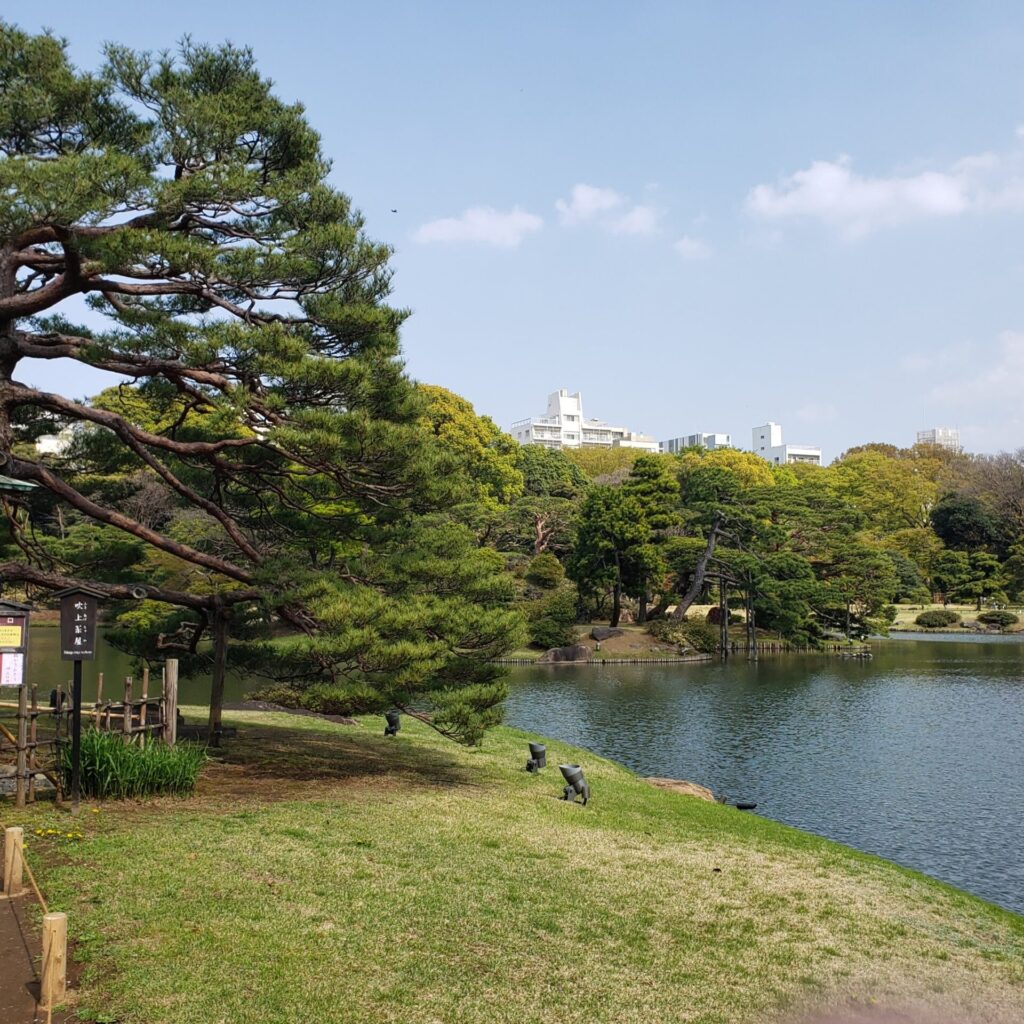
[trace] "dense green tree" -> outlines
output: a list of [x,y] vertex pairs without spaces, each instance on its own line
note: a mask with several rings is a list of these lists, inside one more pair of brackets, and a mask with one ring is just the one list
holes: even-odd
[[551,449],[538,445],[524,445],[519,449],[518,468],[522,475],[524,492],[528,496],[573,499],[583,494],[589,485],[588,476],[560,449]]
[[[40,486],[29,506],[6,505],[18,553],[0,566],[5,581],[49,590],[85,581],[114,601],[130,599],[138,567],[145,567],[148,601],[171,610],[151,626],[175,625],[165,648],[197,652],[203,637],[214,639],[211,726],[216,736],[230,631],[242,622],[280,620],[299,634],[288,648],[239,649],[269,672],[283,664],[297,701],[315,684],[351,710],[379,711],[395,703],[431,717],[437,729],[473,741],[494,718],[504,690],[489,659],[516,641],[500,557],[477,549],[469,532],[435,515],[464,492],[453,447],[401,367],[398,332],[405,313],[388,305],[390,249],[367,238],[358,212],[328,181],[329,165],[300,106],[276,99],[247,49],[184,44],[156,58],[111,45],[99,74],[81,73],[70,64],[62,41],[0,24],[0,294],[0,447],[7,476]],[[119,376],[121,398],[84,402],[25,384],[25,362],[66,359]],[[72,459],[40,458],[29,443],[43,422],[80,431]],[[146,549],[110,581],[90,554],[91,536]],[[148,488],[162,497],[154,513],[141,514],[138,496]]]
[[974,551],[969,554],[969,574],[966,582],[959,591],[959,596],[974,600],[978,611],[980,611],[985,600],[1006,601],[1005,589],[1006,579],[998,559],[995,555],[984,551]]
[[523,451],[514,439],[500,430],[489,417],[478,415],[470,402],[446,389],[435,385],[420,384],[417,389],[426,399],[423,417],[425,427],[463,468],[463,476],[474,483],[474,498],[487,504],[505,504],[522,494],[525,484],[519,466]]
[[902,458],[873,447],[847,453],[828,469],[838,493],[862,514],[873,532],[880,535],[904,529],[928,526],[929,513],[937,498],[937,487],[914,459]]
[[667,571],[667,565],[661,551],[662,542],[670,532],[680,525],[679,498],[680,490],[674,464],[662,457],[642,455],[634,463],[622,487],[623,491],[637,500],[643,509],[649,533],[645,544],[638,545],[630,552],[625,564],[625,591],[637,598],[638,608],[637,622],[646,622],[652,585],[661,590]]
[[597,485],[589,491],[582,507],[574,551],[569,564],[569,573],[577,583],[582,597],[595,597],[609,591],[612,599],[611,624],[615,627],[620,621],[624,586],[630,579],[630,560],[650,540],[650,530],[642,503],[621,488]]
[[1007,559],[1003,566],[1003,571],[1006,578],[1006,585],[1009,591],[1018,601],[1024,598],[1024,536],[1014,544],[1010,546]]
[[961,551],[945,550],[935,560],[932,573],[933,584],[942,596],[943,605],[959,599],[971,579],[970,559],[968,553]]
[[967,551],[987,547],[995,541],[997,535],[995,526],[982,501],[971,495],[952,493],[942,497],[931,511],[930,518],[934,531],[948,548]]

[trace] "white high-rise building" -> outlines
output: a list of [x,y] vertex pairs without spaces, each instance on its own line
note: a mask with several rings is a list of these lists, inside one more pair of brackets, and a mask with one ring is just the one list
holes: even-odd
[[696,434],[686,435],[660,442],[659,447],[661,452],[674,454],[686,448],[695,447],[701,447],[711,450],[732,447],[731,435],[722,433],[698,433]]
[[932,445],[958,452],[961,451],[960,435],[958,429],[945,427],[937,427],[919,431],[916,436],[918,444]]
[[546,415],[515,421],[508,432],[522,444],[534,444],[552,448],[623,447],[639,449],[650,452],[659,452],[658,442],[652,437],[595,419],[584,420],[581,393],[570,394],[565,388],[549,395]]
[[782,426],[770,421],[766,424],[752,428],[752,450],[767,461],[777,465],[800,463],[821,465],[821,448],[815,446],[782,443]]

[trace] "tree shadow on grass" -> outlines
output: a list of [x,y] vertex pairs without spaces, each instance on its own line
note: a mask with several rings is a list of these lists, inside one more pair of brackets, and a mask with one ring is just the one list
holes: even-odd
[[329,732],[298,730],[239,723],[237,736],[225,741],[224,747],[210,752],[214,761],[206,770],[200,788],[200,795],[260,795],[269,799],[292,798],[320,784],[330,786],[391,785],[403,787],[480,787],[479,777],[455,757],[403,737],[385,739],[358,728],[340,726]]

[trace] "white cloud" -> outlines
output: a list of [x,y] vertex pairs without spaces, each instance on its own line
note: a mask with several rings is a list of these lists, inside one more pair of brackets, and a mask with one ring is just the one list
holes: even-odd
[[1020,397],[1024,390],[1024,330],[1006,330],[987,341],[964,339],[948,345],[934,345],[923,351],[908,354],[900,362],[900,366],[911,375],[920,417],[919,426],[941,424],[960,427],[962,441],[968,450],[993,451],[1020,446],[1020,437],[1024,435],[1024,420]]
[[686,260],[700,260],[707,259],[711,254],[711,249],[709,245],[701,240],[693,237],[685,235],[673,244],[673,248]]
[[591,220],[600,215],[620,207],[626,202],[625,198],[613,189],[593,186],[582,183],[573,186],[568,200],[559,198],[554,205],[563,224],[571,225]]
[[660,213],[655,207],[644,205],[635,205],[624,215],[613,220],[608,226],[609,230],[615,234],[621,234],[647,236],[657,233],[659,226]]
[[418,228],[413,237],[419,243],[445,242],[473,242],[508,248],[517,247],[526,236],[540,230],[544,223],[542,218],[526,211],[517,206],[507,212],[488,207],[475,207],[468,209],[459,217],[442,218],[425,224]]
[[807,169],[798,171],[775,185],[761,184],[750,190],[746,202],[748,211],[767,220],[798,218],[817,219],[839,230],[847,238],[859,238],[878,228],[921,218],[953,216],[965,212],[978,199],[973,183],[974,176],[985,168],[967,161],[946,172],[927,171],[912,175],[871,178],[859,175],[852,170],[849,158],[842,157],[836,161],[815,161]]
[[[837,230],[844,238],[856,239],[878,229],[914,221],[956,217],[971,212],[1024,211],[1024,150],[1019,141],[1002,153],[986,152],[964,156],[941,168],[919,169],[872,177],[857,173],[846,155],[834,160],[819,160],[773,184],[758,184],[746,194],[746,211],[766,221],[781,222],[794,219],[816,220]],[[1016,140],[1024,139],[1024,123],[1015,130]]]

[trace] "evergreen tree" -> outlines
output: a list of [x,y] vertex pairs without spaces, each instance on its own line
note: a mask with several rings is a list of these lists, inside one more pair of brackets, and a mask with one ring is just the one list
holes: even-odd
[[[17,553],[0,567],[7,582],[52,589],[87,582],[113,600],[131,599],[139,573],[99,571],[82,557],[83,540],[120,538],[145,574],[148,601],[174,609],[170,617],[151,612],[149,626],[176,626],[167,644],[198,653],[201,638],[214,639],[211,727],[216,737],[231,629],[278,618],[305,638],[287,647],[265,646],[255,657],[266,670],[282,667],[297,685],[326,687],[332,701],[353,711],[430,702],[436,727],[463,740],[477,740],[504,693],[489,660],[517,638],[499,560],[477,551],[467,530],[429,517],[452,502],[453,459],[424,426],[424,405],[400,364],[398,330],[406,313],[389,305],[389,248],[369,239],[349,199],[328,183],[329,165],[300,106],[276,99],[247,49],[182,43],[176,53],[152,57],[111,45],[97,75],[75,70],[61,40],[0,24],[0,430],[0,447],[7,476],[40,487],[31,509],[61,544],[39,543],[31,513],[7,503]],[[23,371],[29,361],[59,359],[107,371],[128,383],[90,404],[31,386]],[[43,425],[77,430],[73,458],[46,460],[29,443]],[[161,497],[153,514],[129,500],[148,487]],[[139,485],[115,484],[111,469]]]

